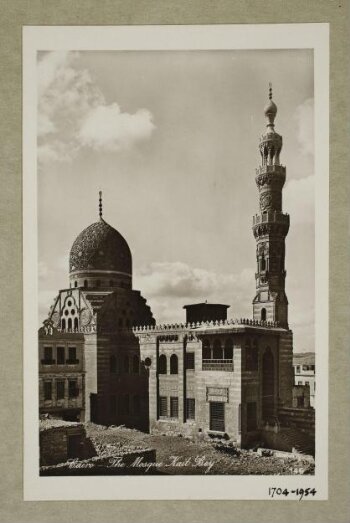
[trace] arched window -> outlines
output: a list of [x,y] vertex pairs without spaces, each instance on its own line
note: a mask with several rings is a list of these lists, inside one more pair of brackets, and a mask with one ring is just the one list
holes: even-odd
[[78,286],[78,282],[76,280],[74,283],[74,287],[77,287]]
[[178,359],[177,355],[173,354],[170,359],[170,374],[178,374]]
[[264,255],[262,255],[261,262],[261,270],[264,271],[266,270],[266,263]]
[[66,329],[66,323],[65,319],[62,319],[61,322],[61,327],[64,332]]
[[79,327],[78,323],[78,319],[76,316],[74,319],[74,330],[77,331],[78,331]]
[[68,320],[68,331],[70,331],[71,333],[72,329],[72,320],[70,317]]
[[116,359],[115,355],[111,355],[110,358],[110,373],[116,373]]
[[233,359],[233,342],[232,338],[228,338],[225,342],[224,353],[224,359]]
[[213,359],[222,359],[223,355],[222,346],[221,347],[221,342],[219,339],[215,339],[213,349]]
[[161,374],[166,374],[167,372],[167,359],[165,355],[163,354],[159,356],[158,365],[158,373]]
[[124,371],[127,375],[129,372],[129,357],[130,356],[126,355],[124,357]]
[[204,339],[203,341],[202,348],[202,358],[205,359],[211,359],[211,350],[210,343],[208,339]]
[[263,308],[261,310],[261,321],[266,321],[266,310],[267,309]]
[[88,288],[88,280],[84,280],[84,288]]
[[139,374],[139,359],[138,355],[135,354],[133,357],[132,363],[133,371],[134,374]]

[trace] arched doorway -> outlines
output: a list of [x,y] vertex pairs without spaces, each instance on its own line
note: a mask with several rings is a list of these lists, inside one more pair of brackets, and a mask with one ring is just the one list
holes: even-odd
[[271,349],[267,348],[263,355],[262,368],[262,418],[264,422],[269,421],[274,417],[274,358]]

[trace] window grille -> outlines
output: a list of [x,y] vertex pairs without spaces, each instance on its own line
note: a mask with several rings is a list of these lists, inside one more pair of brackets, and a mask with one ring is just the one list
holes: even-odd
[[170,417],[173,418],[178,418],[178,397],[170,397]]
[[167,417],[168,413],[167,404],[167,397],[161,396],[159,398],[159,416],[162,417]]
[[225,403],[219,402],[210,402],[210,430],[215,431],[221,432],[225,432]]

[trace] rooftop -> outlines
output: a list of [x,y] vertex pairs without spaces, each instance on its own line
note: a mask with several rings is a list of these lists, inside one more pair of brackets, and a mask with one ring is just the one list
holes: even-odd
[[200,307],[204,306],[215,307],[224,307],[228,308],[231,306],[229,305],[214,303],[208,303],[207,301],[205,302],[198,303],[186,305],[183,306],[184,310],[185,309],[192,307]]
[[48,430],[55,428],[59,428],[68,427],[78,426],[82,425],[81,423],[77,422],[73,422],[61,420],[62,419],[44,418],[46,419],[41,419],[40,422],[39,428],[40,432]]
[[315,353],[313,352],[306,352],[302,353],[294,353],[293,356],[293,363],[296,364],[303,364],[314,365],[315,363]]

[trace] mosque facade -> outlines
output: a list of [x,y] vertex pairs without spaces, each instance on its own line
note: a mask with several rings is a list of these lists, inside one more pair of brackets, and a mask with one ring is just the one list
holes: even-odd
[[99,220],[81,232],[72,245],[69,264],[69,286],[59,292],[39,333],[39,375],[40,413],[68,420],[90,421],[107,425],[124,425],[151,432],[161,431],[224,434],[243,445],[255,440],[263,429],[279,422],[280,412],[292,406],[293,374],[293,337],[288,325],[288,302],[285,290],[285,240],[289,227],[289,216],[282,210],[282,193],[287,171],[280,163],[282,139],[273,126],[277,111],[270,89],[269,100],[264,110],[267,125],[259,144],[262,164],[255,170],[259,201],[259,211],[253,218],[253,233],[256,240],[256,293],[253,298],[252,319],[227,319],[227,305],[203,303],[186,305],[186,320],[181,324],[157,324],[145,299],[132,285],[132,257],[126,239],[103,219],[100,193]]

